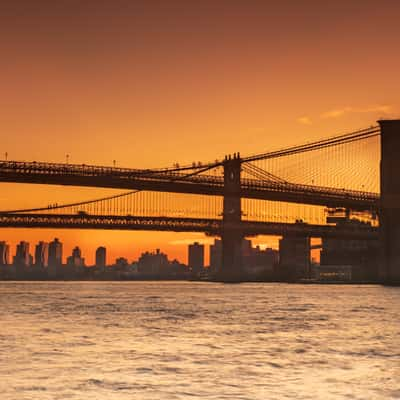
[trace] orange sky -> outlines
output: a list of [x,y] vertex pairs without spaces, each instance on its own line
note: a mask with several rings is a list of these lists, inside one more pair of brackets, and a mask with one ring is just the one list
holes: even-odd
[[[8,159],[64,162],[67,153],[72,163],[113,164],[130,167],[156,167],[201,160],[214,160],[229,152],[254,153],[368,126],[380,117],[400,117],[400,52],[400,4],[397,0],[283,1],[130,1],[20,1],[16,0],[0,4],[0,159],[8,152]],[[66,244],[66,253],[79,242],[90,263],[97,245],[109,247],[110,261],[118,255],[136,258],[141,250],[159,248],[185,261],[187,240],[198,239],[199,235],[139,232],[22,230],[2,229],[0,236],[14,245],[17,240],[24,239],[34,243],[40,239],[49,240],[57,235]],[[107,190],[0,184],[0,209],[46,205],[50,202],[86,199],[107,194]],[[269,239],[260,238],[263,244]]]

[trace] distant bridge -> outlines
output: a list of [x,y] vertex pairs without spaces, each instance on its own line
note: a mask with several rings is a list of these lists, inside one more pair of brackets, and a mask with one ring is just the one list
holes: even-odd
[[[172,217],[153,217],[79,214],[75,215],[61,214],[38,214],[9,213],[0,215],[0,228],[50,228],[124,230],[190,232],[201,232],[213,235],[221,235],[223,231],[223,221],[219,219]],[[225,226],[224,228],[240,231],[244,236],[267,235],[275,235],[279,236],[296,235],[321,238],[332,238],[368,240],[376,240],[378,236],[378,229],[367,225],[345,225],[341,226],[331,225],[318,225],[302,223],[290,223],[256,222],[243,221],[240,225]]]

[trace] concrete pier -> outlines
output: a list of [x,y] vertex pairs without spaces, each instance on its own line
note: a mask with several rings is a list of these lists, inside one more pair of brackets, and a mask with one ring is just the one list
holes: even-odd
[[239,154],[232,156],[226,157],[224,163],[224,187],[223,210],[222,248],[222,266],[217,278],[219,280],[227,282],[239,282],[243,279],[242,246],[242,241],[243,235],[241,229],[241,219],[242,215],[241,204],[241,184],[240,180],[241,174],[241,160]]
[[380,120],[379,122],[381,129],[381,164],[380,168],[381,188],[380,223],[380,236],[382,251],[382,262],[380,268],[380,277],[385,284],[400,284],[400,120]]

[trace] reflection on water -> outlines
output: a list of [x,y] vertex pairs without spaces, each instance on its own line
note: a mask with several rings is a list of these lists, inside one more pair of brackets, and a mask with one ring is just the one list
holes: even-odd
[[400,289],[375,286],[358,286],[262,284],[227,285],[208,283],[166,282],[78,282],[26,283],[0,282],[0,388],[2,400],[47,399],[99,400],[130,399],[290,399],[400,399]]

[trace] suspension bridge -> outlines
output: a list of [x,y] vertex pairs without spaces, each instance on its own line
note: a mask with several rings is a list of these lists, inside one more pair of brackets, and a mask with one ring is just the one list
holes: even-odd
[[[388,214],[381,198],[393,198],[384,193],[392,183],[392,168],[383,162],[384,156],[393,165],[393,150],[386,142],[395,143],[395,133],[400,133],[400,121],[380,121],[380,125],[288,148],[243,157],[238,153],[210,162],[163,168],[147,169],[122,168],[103,166],[12,161],[6,160],[0,161],[0,182],[22,183],[124,189],[123,193],[76,203],[45,205],[37,208],[6,210],[0,212],[0,227],[17,227],[142,230],[158,230],[182,232],[194,231],[221,236],[223,245],[221,279],[240,279],[241,265],[240,244],[243,237],[263,234],[270,235],[301,235],[311,237],[329,237],[376,240]],[[358,224],[332,223],[338,214],[344,214],[348,221],[358,219]],[[398,276],[397,267],[386,270],[386,276]]]

